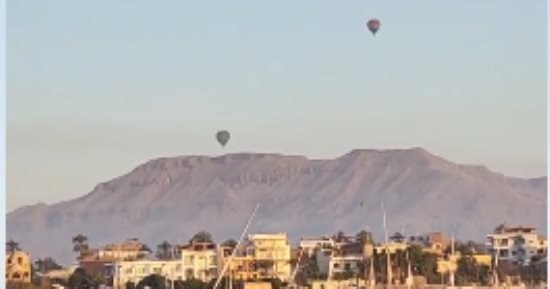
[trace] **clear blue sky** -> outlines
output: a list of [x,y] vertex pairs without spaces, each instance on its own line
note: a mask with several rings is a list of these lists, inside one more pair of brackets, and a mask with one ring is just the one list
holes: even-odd
[[[314,158],[333,158],[356,148],[402,148],[419,146],[455,162],[487,165],[492,170],[514,176],[531,177],[546,175],[546,1],[465,0],[461,1],[422,0],[370,1],[365,0],[253,1],[73,1],[13,0],[7,2],[8,209],[43,201],[49,203],[74,197],[88,192],[98,183],[127,172],[135,166],[154,157],[244,151],[301,154]],[[233,133],[228,149],[222,151],[214,141],[214,132],[222,127]],[[364,27],[370,17],[378,17],[383,24],[375,39]]]

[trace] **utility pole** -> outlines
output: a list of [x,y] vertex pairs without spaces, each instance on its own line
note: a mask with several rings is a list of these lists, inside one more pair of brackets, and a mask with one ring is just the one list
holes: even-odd
[[456,267],[455,260],[455,243],[454,234],[452,235],[451,252],[451,258],[450,262],[451,266],[450,275],[450,284],[453,289],[455,286],[455,277],[454,272]]
[[387,273],[387,286],[390,287],[392,283],[392,276],[391,263],[390,265],[391,260],[390,255],[388,243],[388,234],[386,222],[386,214],[383,200],[381,204],[381,205],[383,213],[383,224],[385,235],[385,249],[386,253]]

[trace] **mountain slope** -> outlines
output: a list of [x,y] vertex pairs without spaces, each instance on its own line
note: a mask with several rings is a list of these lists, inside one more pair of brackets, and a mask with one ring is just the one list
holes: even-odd
[[228,237],[238,237],[255,204],[259,201],[261,205],[251,231],[286,231],[296,240],[299,236],[333,233],[341,229],[353,233],[367,227],[377,235],[382,236],[380,203],[384,201],[388,216],[388,225],[391,232],[403,229],[408,233],[437,230],[456,233],[460,238],[482,240],[498,223],[529,224],[541,229],[546,227],[546,177],[537,179],[521,179],[506,177],[482,167],[455,164],[419,148],[402,150],[356,150],[333,160],[309,160],[305,157],[270,154],[233,154],[217,157],[193,156],[155,159],[139,166],[129,173],[99,185],[91,192],[77,199],[50,205],[27,206],[9,213],[7,217],[8,237],[16,239],[35,256],[51,255],[65,262],[72,259],[70,238],[79,233],[87,234],[93,246],[136,236],[153,246],[165,239],[175,242],[184,242],[200,229],[210,230],[216,240],[221,241]]

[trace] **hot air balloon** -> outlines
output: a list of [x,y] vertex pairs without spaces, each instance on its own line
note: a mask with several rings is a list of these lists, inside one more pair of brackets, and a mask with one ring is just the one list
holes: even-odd
[[374,37],[380,27],[380,21],[378,19],[372,18],[374,19],[370,19],[367,23],[367,26],[369,30],[370,30]]
[[228,131],[224,130],[221,130],[216,133],[216,138],[219,144],[223,147],[226,145],[230,138],[230,134]]

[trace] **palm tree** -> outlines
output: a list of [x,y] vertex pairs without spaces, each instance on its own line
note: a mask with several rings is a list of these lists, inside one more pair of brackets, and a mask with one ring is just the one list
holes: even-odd
[[237,242],[233,239],[229,239],[225,241],[222,244],[222,246],[231,248],[235,248],[237,246]]
[[13,253],[20,250],[20,248],[19,243],[11,239],[7,242],[6,243],[6,251],[9,253]]
[[263,274],[267,276],[268,272],[272,271],[274,265],[274,261],[272,260],[267,259],[265,260],[258,260],[256,264],[259,269],[265,273]]
[[209,243],[212,242],[212,237],[210,233],[205,231],[200,231],[191,238],[190,243],[199,242]]
[[503,224],[499,224],[494,230],[494,233],[498,234],[503,232],[506,228],[506,224],[505,223],[501,223]]
[[81,257],[89,251],[89,246],[87,237],[81,234],[78,234],[72,238],[73,247],[73,251],[79,253]]
[[337,232],[335,236],[332,237],[334,238],[336,242],[340,242],[344,241],[345,237],[345,233],[341,230]]
[[38,259],[35,263],[36,268],[38,272],[42,273],[46,273],[53,270],[57,270],[62,268],[53,258],[49,257],[42,259]]
[[172,258],[172,253],[173,253],[172,249],[172,245],[167,241],[163,241],[162,243],[157,246],[157,251],[156,255],[158,259],[164,260],[168,260]]
[[372,235],[371,233],[364,230],[363,230],[356,234],[356,240],[363,245],[366,244],[372,244],[373,242]]
[[143,244],[141,244],[141,246],[139,250],[141,252],[137,255],[137,259],[145,259],[148,254],[152,253],[152,251],[147,245]]
[[405,240],[405,236],[403,236],[400,232],[396,232],[395,234],[390,237],[390,240],[395,241],[393,242],[401,243]]

